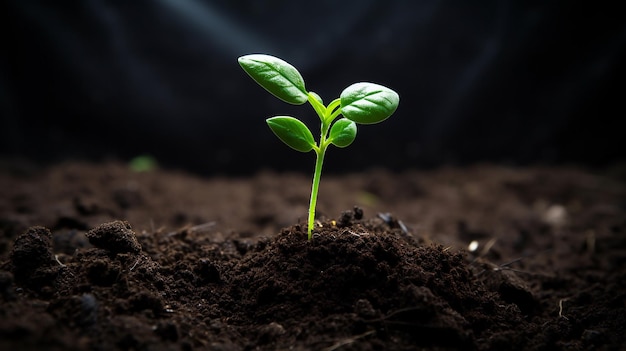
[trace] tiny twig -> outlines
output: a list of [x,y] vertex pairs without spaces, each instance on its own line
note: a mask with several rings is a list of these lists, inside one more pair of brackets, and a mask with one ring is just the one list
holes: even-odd
[[355,236],[359,237],[369,235],[369,233],[365,232],[357,233],[351,230],[347,230],[348,233]]
[[[59,264],[61,268],[67,268],[67,265],[61,262],[57,254],[55,254],[54,257],[55,261]],[[68,270],[64,270],[72,276],[74,276],[74,275],[70,269],[66,269]]]
[[569,300],[566,298],[562,299],[560,299],[558,304],[559,308],[559,312],[558,313],[559,317],[565,319],[565,320],[569,320],[570,319],[563,315],[563,302]]
[[[531,272],[520,270],[514,269],[509,266],[531,256],[537,255],[543,253],[550,251],[552,249],[546,249],[546,250],[532,254],[523,255],[515,259],[505,263],[498,265],[491,264],[493,267],[489,270],[497,272],[506,270],[511,271],[516,273],[533,274],[537,274]],[[477,273],[477,276],[481,275],[487,271],[487,269],[483,269],[483,270]],[[470,264],[474,264],[478,259],[480,257],[476,257]]]
[[181,229],[171,232],[168,233],[167,236],[173,236],[180,235],[184,233],[201,233],[206,232],[211,228],[216,225],[215,221],[205,223],[189,227],[184,227]]
[[352,337],[341,340],[330,346],[324,349],[326,351],[333,351],[350,344],[355,342],[357,340],[372,334],[375,333],[375,330],[371,330],[361,334]]
[[54,257],[56,262],[62,267],[68,267],[60,261],[57,254],[55,254]]
[[191,227],[189,230],[191,232],[195,232],[193,233],[200,232],[204,232],[213,227],[217,224],[216,223],[215,221],[211,221],[206,223],[205,223]]
[[398,220],[398,224],[403,232],[405,234],[409,234],[409,231],[406,225],[400,220]]
[[481,252],[480,256],[485,256],[489,251],[494,246],[497,241],[498,240],[494,237],[487,242]]
[[129,270],[129,271],[133,271],[135,269],[139,262],[142,258],[142,256],[140,256],[137,260]]
[[513,260],[493,268],[492,270],[494,271],[498,271],[507,270],[518,273],[522,273],[531,274],[530,272],[526,272],[521,270],[514,269],[507,266],[509,266],[517,262],[521,261],[524,257],[520,257]]
[[493,246],[494,246],[497,241],[498,240],[494,237],[495,238],[491,238],[484,246],[478,256],[475,257],[470,263],[470,264],[474,264],[477,260],[485,256]]

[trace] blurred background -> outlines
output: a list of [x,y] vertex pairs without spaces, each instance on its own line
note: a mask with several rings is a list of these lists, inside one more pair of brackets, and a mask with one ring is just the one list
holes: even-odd
[[263,168],[312,172],[314,154],[303,155],[284,146],[267,128],[264,118],[287,114],[301,118],[317,134],[317,118],[310,106],[289,106],[266,93],[239,68],[236,57],[251,53],[269,53],[294,64],[303,74],[308,88],[329,102],[351,83],[367,80],[388,86],[400,93],[400,105],[395,115],[380,125],[360,126],[356,142],[347,149],[331,149],[324,168],[328,172],[359,171],[382,166],[393,170],[489,162],[517,165],[574,163],[589,166],[601,166],[624,160],[624,63],[626,59],[626,14],[605,4],[564,1],[456,1],[320,0],[313,2],[278,0],[182,0],[116,1],[92,0],[65,2],[8,0],[1,4],[5,39],[0,64],[0,155],[4,158],[24,157],[37,162],[52,163],[70,159],[97,160],[113,158],[124,160],[149,153],[162,165],[205,174],[249,174]]

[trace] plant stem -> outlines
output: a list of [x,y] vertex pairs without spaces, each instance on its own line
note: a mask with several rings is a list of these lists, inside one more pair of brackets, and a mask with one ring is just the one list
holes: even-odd
[[334,99],[326,108],[323,104],[317,95],[309,92],[308,97],[309,102],[313,107],[320,118],[321,122],[319,144],[313,148],[316,154],[316,162],[312,186],[309,209],[308,224],[308,240],[311,240],[312,236],[312,231],[314,227],[317,199],[323,164],[326,150],[330,143],[327,139],[330,127],[334,118],[336,118],[340,112],[340,99]]
[[315,214],[316,210],[317,197],[318,193],[324,158],[327,145],[326,146],[324,142],[320,142],[320,147],[318,152],[316,149],[316,162],[313,180],[311,193],[309,210],[308,227],[308,239],[310,240],[312,237],[312,231],[314,227]]

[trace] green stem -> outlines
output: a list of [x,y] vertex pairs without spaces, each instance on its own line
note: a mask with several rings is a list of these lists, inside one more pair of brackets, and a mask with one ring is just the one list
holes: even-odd
[[319,151],[316,151],[316,162],[313,180],[310,201],[308,223],[308,239],[310,240],[312,237],[312,231],[314,227],[316,208],[317,199],[323,164],[326,148],[328,146],[321,142],[320,145]]
[[340,105],[340,99],[333,100],[326,108],[319,102],[315,96],[309,93],[309,101],[316,111],[321,120],[321,130],[319,144],[313,148],[316,154],[316,162],[312,186],[309,209],[308,224],[308,239],[312,240],[312,233],[315,223],[315,218],[317,199],[323,164],[326,150],[330,143],[327,139],[329,130],[333,120],[341,109],[337,107]]

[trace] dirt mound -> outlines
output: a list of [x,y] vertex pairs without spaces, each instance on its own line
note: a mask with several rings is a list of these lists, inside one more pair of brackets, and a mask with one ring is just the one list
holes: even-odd
[[[626,192],[622,183],[579,171],[510,170],[493,168],[419,174],[394,175],[386,173],[330,179],[327,183],[339,200],[360,198],[371,205],[372,196],[397,197],[397,204],[383,203],[381,207],[395,211],[390,214],[359,207],[330,216],[321,215],[311,240],[307,240],[306,225],[298,220],[268,236],[280,215],[260,221],[253,209],[261,203],[285,209],[276,213],[290,214],[307,189],[308,177],[262,175],[249,181],[216,179],[206,181],[166,172],[139,175],[115,166],[74,166],[52,170],[38,177],[1,176],[9,195],[0,201],[0,260],[0,349],[30,350],[214,350],[293,349],[298,350],[525,349],[618,349],[624,346],[626,280],[624,202]],[[210,221],[195,207],[203,197],[218,219],[242,210],[241,232],[224,226],[237,221]],[[132,184],[132,195],[142,201],[116,202],[122,184]],[[237,196],[239,203],[222,202],[224,209],[218,210],[215,194]],[[49,193],[51,178],[68,185],[58,193]],[[133,225],[160,213],[169,218],[138,226]],[[265,202],[259,184],[274,190]],[[180,199],[181,193],[190,193],[191,204]],[[366,196],[353,190],[365,188],[373,192]],[[279,184],[288,184],[292,190],[282,193]],[[185,207],[196,214],[180,216]],[[483,197],[487,188],[495,189],[490,197]]]

